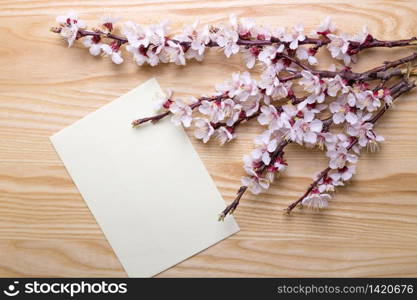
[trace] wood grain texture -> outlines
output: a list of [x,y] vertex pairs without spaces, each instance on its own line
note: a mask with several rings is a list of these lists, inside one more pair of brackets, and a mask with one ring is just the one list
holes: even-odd
[[[126,275],[48,140],[49,136],[133,88],[154,75],[163,87],[171,87],[183,95],[199,95],[213,90],[213,85],[228,78],[232,72],[245,70],[239,56],[227,60],[212,49],[203,63],[192,63],[184,68],[171,65],[137,68],[128,57],[128,62],[120,66],[113,65],[109,60],[92,57],[79,45],[68,50],[62,40],[47,30],[54,25],[55,16],[70,9],[79,10],[90,25],[94,25],[99,16],[109,12],[145,24],[168,18],[173,21],[172,26],[177,29],[199,17],[204,24],[224,21],[230,13],[248,17],[256,17],[262,24],[294,24],[302,20],[309,30],[327,15],[331,15],[339,26],[349,32],[357,32],[366,23],[376,38],[385,39],[405,38],[417,35],[416,1],[316,1],[298,0],[282,2],[270,0],[246,1],[134,1],[130,0],[108,1],[90,1],[2,0],[0,4],[0,66],[0,276],[122,276]],[[281,212],[290,202],[303,193],[314,173],[326,166],[325,155],[290,145],[286,153],[290,166],[285,175],[265,194],[258,196],[245,195],[236,216],[241,232],[159,275],[163,277],[188,276],[417,276],[417,93],[413,92],[400,98],[394,110],[386,114],[378,125],[379,131],[387,140],[378,154],[363,154],[358,165],[358,173],[350,185],[339,190],[329,209],[319,213],[300,209],[290,218]],[[241,157],[252,149],[252,139],[261,129],[254,124],[247,124],[238,129],[239,139],[223,148],[214,144],[204,145],[191,139],[226,201],[231,202],[238,187],[242,169]],[[364,52],[354,70],[360,71],[411,52],[410,49],[375,49]],[[323,57],[324,64],[331,62]]]

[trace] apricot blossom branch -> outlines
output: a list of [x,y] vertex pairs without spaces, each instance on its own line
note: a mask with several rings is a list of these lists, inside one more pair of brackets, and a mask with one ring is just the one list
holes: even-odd
[[[262,71],[260,78],[255,80],[248,72],[233,74],[230,80],[217,85],[212,96],[186,99],[176,98],[169,90],[156,101],[155,108],[159,113],[153,116],[138,119],[131,122],[134,127],[150,122],[155,123],[168,116],[175,125],[194,126],[194,136],[206,143],[215,138],[222,145],[235,139],[237,126],[250,120],[255,120],[266,129],[254,139],[255,148],[243,158],[245,172],[235,198],[220,214],[218,219],[222,220],[237,209],[246,191],[256,194],[266,191],[272,183],[288,166],[283,155],[287,145],[294,144],[309,148],[317,147],[324,151],[329,160],[329,166],[320,172],[304,194],[287,208],[288,214],[298,205],[319,209],[327,207],[331,192],[338,186],[344,185],[353,175],[360,150],[365,147],[375,150],[384,138],[375,132],[374,125],[391,105],[394,99],[414,88],[415,84],[409,80],[409,76],[417,75],[417,68],[411,64],[417,59],[417,51],[413,50],[409,55],[392,61],[387,61],[364,72],[355,72],[352,68],[362,50],[373,48],[411,47],[417,45],[417,37],[387,41],[375,38],[366,28],[354,35],[336,32],[336,27],[328,17],[316,28],[307,35],[301,23],[290,28],[269,28],[259,25],[252,19],[238,19],[233,15],[227,24],[199,26],[198,22],[185,27],[179,34],[171,34],[166,21],[144,27],[130,21],[124,23],[118,35],[116,25],[117,18],[107,16],[103,18],[97,28],[87,29],[86,24],[73,12],[57,18],[58,26],[51,31],[60,34],[71,47],[76,40],[80,40],[93,56],[108,56],[116,64],[124,63],[123,50],[130,53],[137,65],[167,63],[185,65],[187,60],[203,61],[207,48],[219,48],[227,58],[240,52],[248,70],[258,65]],[[333,66],[325,70],[315,67],[319,64],[316,54],[321,48],[326,48],[334,59],[343,66]],[[385,86],[396,78],[401,78],[394,85]]]

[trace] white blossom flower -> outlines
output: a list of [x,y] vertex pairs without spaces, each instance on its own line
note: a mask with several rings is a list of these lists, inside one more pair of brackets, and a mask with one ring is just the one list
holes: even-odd
[[378,96],[378,92],[374,92],[370,90],[365,90],[356,94],[357,100],[356,105],[360,110],[364,110],[365,108],[368,112],[372,112],[375,111],[381,106],[381,102],[379,97]]
[[335,143],[336,139],[335,135],[329,132],[321,132],[317,134],[317,141],[316,143],[319,149],[324,150],[322,149],[328,148]]
[[350,180],[355,173],[356,171],[356,166],[354,165],[348,165],[350,166],[345,166],[342,168],[338,168],[340,169],[333,170],[329,173],[329,177],[336,182],[345,181],[346,181]]
[[250,155],[244,155],[243,159],[244,163],[244,168],[246,172],[248,175],[257,177],[258,175],[256,171],[256,169],[261,168],[263,165],[263,161],[262,163],[261,159],[255,159]]
[[231,14],[229,18],[230,24],[232,28],[232,29],[236,31],[240,37],[248,39],[248,38],[252,37],[252,33],[257,31],[256,28],[256,23],[254,19],[246,18],[242,18],[238,20],[235,14]]
[[210,123],[210,122],[205,119],[200,118],[196,118],[195,120],[195,124],[196,128],[194,132],[194,134],[197,139],[201,139],[204,143],[207,143],[210,138],[213,134],[214,133],[214,129]]
[[79,20],[78,15],[75,11],[71,11],[67,13],[68,14],[57,16],[56,21],[61,25],[60,34],[67,42],[68,43],[68,47],[71,47],[76,39],[78,34],[78,31],[86,27],[86,25],[83,20]]
[[269,106],[262,106],[260,115],[257,118],[258,122],[262,125],[268,125],[270,130],[277,130],[283,127],[284,127],[284,122],[289,120],[287,119],[281,118],[281,112],[278,112],[276,108],[272,105],[267,105]]
[[329,167],[333,169],[339,169],[344,168],[347,162],[353,163],[356,163],[358,159],[356,155],[348,153],[348,151],[346,145],[340,145],[340,142],[334,149],[330,150],[328,150],[326,154],[330,159],[329,163]]
[[302,24],[297,24],[297,25],[293,27],[293,31],[291,33],[287,33],[283,36],[282,40],[286,42],[290,43],[289,48],[293,50],[297,49],[299,41],[303,41],[305,40],[304,27]]
[[[333,78],[330,78],[326,80],[327,90],[326,90],[328,95],[332,97],[336,97],[337,96],[340,91],[342,95],[349,92],[349,88],[347,85],[347,81],[344,79],[339,76],[341,75],[337,75]],[[355,105],[350,105],[353,106]]]
[[344,33],[343,33],[339,35],[329,34],[327,36],[331,41],[327,46],[327,47],[331,54],[333,58],[340,59],[338,60],[343,60],[345,65],[349,65],[351,61],[351,56],[347,53],[349,46],[349,39],[350,39],[348,35]]
[[318,63],[318,61],[314,55],[315,55],[316,51],[310,48],[311,49],[307,49],[304,47],[298,47],[298,49],[296,51],[296,56],[301,60],[307,60],[310,65],[317,65]]
[[108,33],[110,33],[114,28],[114,24],[120,20],[122,18],[118,17],[114,17],[110,15],[106,15],[102,17],[100,21],[100,25],[103,32]]
[[257,59],[261,49],[256,46],[252,46],[251,48],[245,49],[242,50],[242,55],[244,60],[246,64],[246,67],[250,69],[254,67]]
[[245,101],[241,102],[242,111],[245,113],[245,116],[249,117],[258,112],[259,108],[261,95],[256,95],[258,96],[252,96],[248,97]]
[[185,56],[183,47],[178,43],[176,43],[172,41],[168,41],[167,43],[169,47],[165,47],[164,50],[168,57],[169,61],[174,63],[177,65],[184,65],[186,64],[185,60]]
[[173,102],[172,97],[173,93],[171,89],[169,89],[159,97],[158,98],[155,103],[154,108],[157,112],[158,111],[163,109],[168,110],[170,106]]
[[302,71],[301,72],[302,77],[299,81],[299,84],[303,86],[304,90],[312,94],[306,99],[308,99],[308,103],[316,103],[314,102],[320,103],[324,102],[325,98],[325,96],[324,92],[326,88],[325,83],[326,82],[322,80],[317,76],[308,71],[304,70]]
[[241,181],[242,185],[247,186],[252,193],[256,195],[260,193],[269,188],[270,183],[267,179],[263,178],[256,177],[252,176],[253,177],[242,177]]
[[302,113],[304,121],[306,122],[310,122],[314,120],[315,115],[319,113],[327,108],[327,104],[308,103],[308,98],[297,105],[297,110]]
[[335,180],[327,175],[322,178],[321,178],[317,184],[317,188],[320,193],[327,192],[334,192],[336,186],[341,186],[345,184],[339,180]]
[[320,24],[317,28],[317,29],[312,32],[312,34],[313,36],[322,35],[326,36],[336,30],[336,27],[332,22],[331,18],[328,15]]
[[78,24],[82,26],[83,27],[85,27],[85,23],[78,18],[78,13],[75,11],[69,11],[64,15],[60,15],[56,17],[56,22],[63,26],[74,24]]
[[301,203],[302,205],[312,209],[323,209],[328,207],[328,202],[331,198],[330,194],[325,194],[321,193],[317,190],[312,192],[306,197],[303,199]]
[[386,105],[391,105],[393,101],[393,99],[391,95],[390,89],[386,88],[382,88],[384,89],[380,89],[374,92],[374,96],[378,98],[379,99],[383,99]]
[[206,46],[210,41],[210,35],[209,26],[205,25],[201,31],[197,30],[199,22],[197,21],[192,24],[193,25],[188,25],[184,27],[184,29],[181,34],[176,35],[173,39],[180,42],[186,42],[190,43],[190,47],[185,51],[185,58],[190,59],[194,58],[198,61],[202,61],[206,47]]
[[291,140],[301,145],[305,142],[306,143],[312,145],[316,144],[317,138],[317,134],[322,131],[323,126],[323,122],[319,119],[315,119],[311,122],[307,122],[302,118],[295,117],[295,121],[289,129],[286,135],[286,138]]
[[371,118],[371,114],[367,114],[364,116],[362,116],[362,112],[360,112],[359,117],[359,121],[355,124],[348,126],[346,130],[349,135],[358,138],[358,144],[362,147],[369,145],[372,151],[378,150],[378,143],[384,141],[384,138],[381,136],[376,134],[373,129],[373,123],[367,121]]
[[180,99],[175,99],[175,101],[169,106],[169,110],[173,115],[171,119],[172,121],[175,125],[179,125],[182,123],[184,127],[190,127],[192,119],[192,110],[189,105],[182,100]]
[[128,21],[124,23],[122,30],[122,34],[127,38],[129,46],[135,48],[133,49],[138,49],[142,46],[146,48],[147,47],[149,46],[150,41],[144,29],[140,26],[130,21]]
[[265,89],[265,94],[274,98],[281,99],[279,98],[287,97],[290,88],[292,84],[291,82],[280,82],[277,75],[277,72],[274,66],[269,66],[261,75],[261,79],[258,84],[260,88]]
[[108,56],[110,56],[112,61],[116,64],[120,64],[124,61],[122,57],[121,58],[120,45],[116,42],[115,42],[110,45],[104,44],[103,44],[101,48],[104,53]]
[[267,130],[262,133],[262,134],[257,136],[255,139],[255,143],[258,147],[253,150],[251,154],[252,158],[256,161],[257,160],[262,160],[262,161],[265,165],[269,165],[271,161],[270,153],[274,152],[276,150],[278,143],[278,141],[276,137],[272,135],[273,131]]
[[169,22],[165,21],[163,21],[158,24],[153,24],[149,26],[145,29],[146,33],[146,37],[147,36],[149,40],[149,44],[155,45],[153,50],[155,54],[159,54],[165,46],[166,42],[166,35],[168,34],[169,28],[168,26]]
[[230,142],[235,136],[233,132],[233,128],[229,127],[226,127],[222,126],[215,130],[215,137],[220,143],[221,146],[227,142]]
[[288,164],[285,161],[282,157],[277,157],[274,161],[274,162],[269,165],[266,170],[267,170],[265,177],[271,183],[273,182],[276,174],[284,172]]
[[199,111],[203,114],[208,116],[211,122],[216,123],[217,123],[223,120],[225,116],[225,113],[222,108],[222,105],[225,105],[220,101],[210,101],[204,100],[206,101],[202,101],[200,106],[199,107]]
[[89,48],[89,53],[94,56],[97,56],[101,54],[102,50],[103,43],[100,42],[100,38],[98,38],[94,36],[86,36],[86,37],[82,39],[82,41],[83,45],[87,48]]
[[191,47],[192,49],[197,51],[200,56],[204,53],[206,46],[210,41],[210,37],[209,26],[205,25],[201,31],[197,32],[192,35],[192,40]]
[[239,37],[237,32],[228,28],[223,28],[216,33],[215,39],[218,45],[223,48],[226,57],[230,57],[233,53],[234,54],[238,53],[240,48],[237,44]]
[[282,44],[277,45],[265,46],[260,52],[258,56],[259,61],[263,62],[265,65],[269,65],[273,64],[273,59],[274,61],[277,54],[277,53],[281,53],[284,51],[285,47],[285,45],[281,43]]
[[234,125],[241,115],[242,111],[242,106],[231,99],[227,99],[222,101],[221,109],[222,109],[224,116],[224,120],[226,120],[226,125],[230,127]]
[[365,24],[362,29],[362,31],[355,35],[351,38],[351,41],[360,42],[358,43],[363,44],[367,39],[369,35],[369,31],[367,26]]
[[339,98],[331,103],[330,103],[329,107],[330,111],[333,113],[333,121],[335,124],[339,124],[345,122],[345,119],[349,124],[354,124],[358,122],[358,118],[356,114],[356,108],[349,106],[347,102],[347,97],[337,97]]
[[252,79],[248,72],[241,73],[243,74],[235,73],[232,76],[232,80],[228,86],[228,92],[229,96],[233,98],[238,102],[243,102],[247,101],[250,96],[259,96],[259,88],[256,81]]

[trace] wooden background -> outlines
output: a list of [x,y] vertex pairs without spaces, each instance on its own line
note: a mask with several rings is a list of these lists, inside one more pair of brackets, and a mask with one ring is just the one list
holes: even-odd
[[[71,9],[78,10],[91,26],[100,16],[109,12],[147,25],[165,18],[171,19],[173,28],[177,29],[199,17],[204,24],[224,21],[230,13],[248,17],[256,17],[260,23],[275,25],[292,25],[302,20],[309,30],[327,15],[331,15],[339,26],[349,33],[358,32],[366,23],[376,38],[385,39],[406,38],[417,35],[417,1],[314,1],[300,0],[281,2],[270,0],[246,1],[134,1],[130,0],[108,1],[91,1],[1,0],[0,8],[0,276],[127,276],[49,142],[49,136],[154,76],[163,87],[173,87],[179,94],[198,95],[212,91],[213,85],[228,78],[232,72],[245,70],[239,56],[227,60],[212,49],[203,63],[190,63],[186,68],[163,64],[156,68],[135,66],[130,58],[121,66],[113,65],[109,60],[93,57],[79,44],[68,50],[59,36],[48,31],[55,23],[55,16]],[[294,145],[288,147],[287,156],[290,166],[285,175],[265,194],[258,196],[245,195],[236,216],[241,232],[159,275],[163,277],[188,276],[417,276],[417,92],[412,92],[399,100],[394,110],[388,113],[378,125],[379,131],[387,140],[378,154],[363,154],[358,165],[358,173],[350,185],[339,190],[329,209],[320,213],[297,209],[292,217],[283,215],[283,209],[304,192],[314,173],[322,169],[327,162],[322,153],[308,151]],[[238,187],[242,171],[242,156],[252,150],[252,139],[261,129],[253,124],[238,128],[239,140],[222,148],[214,144],[203,145],[193,139],[194,144],[226,201],[231,202]],[[355,70],[364,70],[385,60],[407,55],[412,49],[384,49],[364,51]]]

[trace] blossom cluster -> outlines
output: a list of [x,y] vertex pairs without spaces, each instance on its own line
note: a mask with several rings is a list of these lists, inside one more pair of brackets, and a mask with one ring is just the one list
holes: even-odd
[[352,36],[345,33],[335,34],[336,27],[329,18],[324,19],[320,25],[307,36],[303,25],[299,24],[291,28],[276,27],[272,28],[256,24],[255,20],[248,18],[237,19],[236,15],[231,15],[228,23],[215,26],[205,25],[200,27],[198,20],[190,25],[186,25],[180,33],[172,34],[168,22],[164,21],[157,24],[142,26],[131,21],[124,22],[119,31],[121,35],[117,36],[113,33],[120,18],[106,16],[101,19],[98,27],[88,31],[85,22],[79,19],[76,12],[70,12],[55,19],[60,26],[52,31],[59,32],[71,47],[76,39],[82,39],[84,46],[88,48],[90,53],[95,56],[100,55],[109,56],[115,64],[119,64],[123,62],[121,46],[125,45],[125,50],[132,55],[134,61],[139,65],[148,64],[154,67],[160,63],[174,63],[178,65],[185,65],[187,60],[194,59],[201,62],[208,47],[220,47],[227,58],[240,51],[248,69],[253,68],[257,62],[264,65],[269,65],[281,54],[294,54],[300,60],[312,65],[318,64],[315,54],[321,46],[326,45],[332,56],[348,65],[355,59],[355,55],[364,44],[374,40],[365,27],[362,32]]
[[[341,185],[352,176],[360,148],[368,146],[374,149],[384,139],[374,132],[372,123],[368,122],[374,112],[384,104],[390,105],[392,101],[389,89],[385,88],[370,90],[368,83],[350,84],[339,75],[329,78],[321,78],[309,71],[301,70],[299,84],[306,93],[306,97],[296,101],[291,100],[293,92],[291,83],[279,81],[277,74],[272,78],[269,67],[262,75],[259,82],[253,79],[249,73],[233,74],[231,80],[217,86],[215,97],[203,100],[192,97],[187,101],[179,98],[174,99],[170,91],[155,104],[157,109],[170,112],[172,122],[177,125],[181,124],[185,127],[195,126],[195,137],[206,143],[214,136],[222,145],[236,137],[235,128],[240,121],[256,118],[259,124],[268,127],[263,133],[255,138],[255,149],[244,157],[244,168],[247,174],[242,179],[242,184],[255,194],[265,191],[273,181],[277,174],[285,170],[286,164],[282,153],[274,154],[281,142],[287,141],[311,148],[316,146],[326,151],[332,171],[304,202],[305,205],[323,208],[327,202],[322,200],[330,196],[325,192],[333,191],[335,186]],[[329,131],[329,124],[341,125],[344,130],[335,132]],[[359,141],[352,149],[356,154],[349,154],[349,145],[355,138]],[[329,111],[332,115],[323,121],[320,116]],[[333,99],[328,105],[325,101],[326,97]]]

